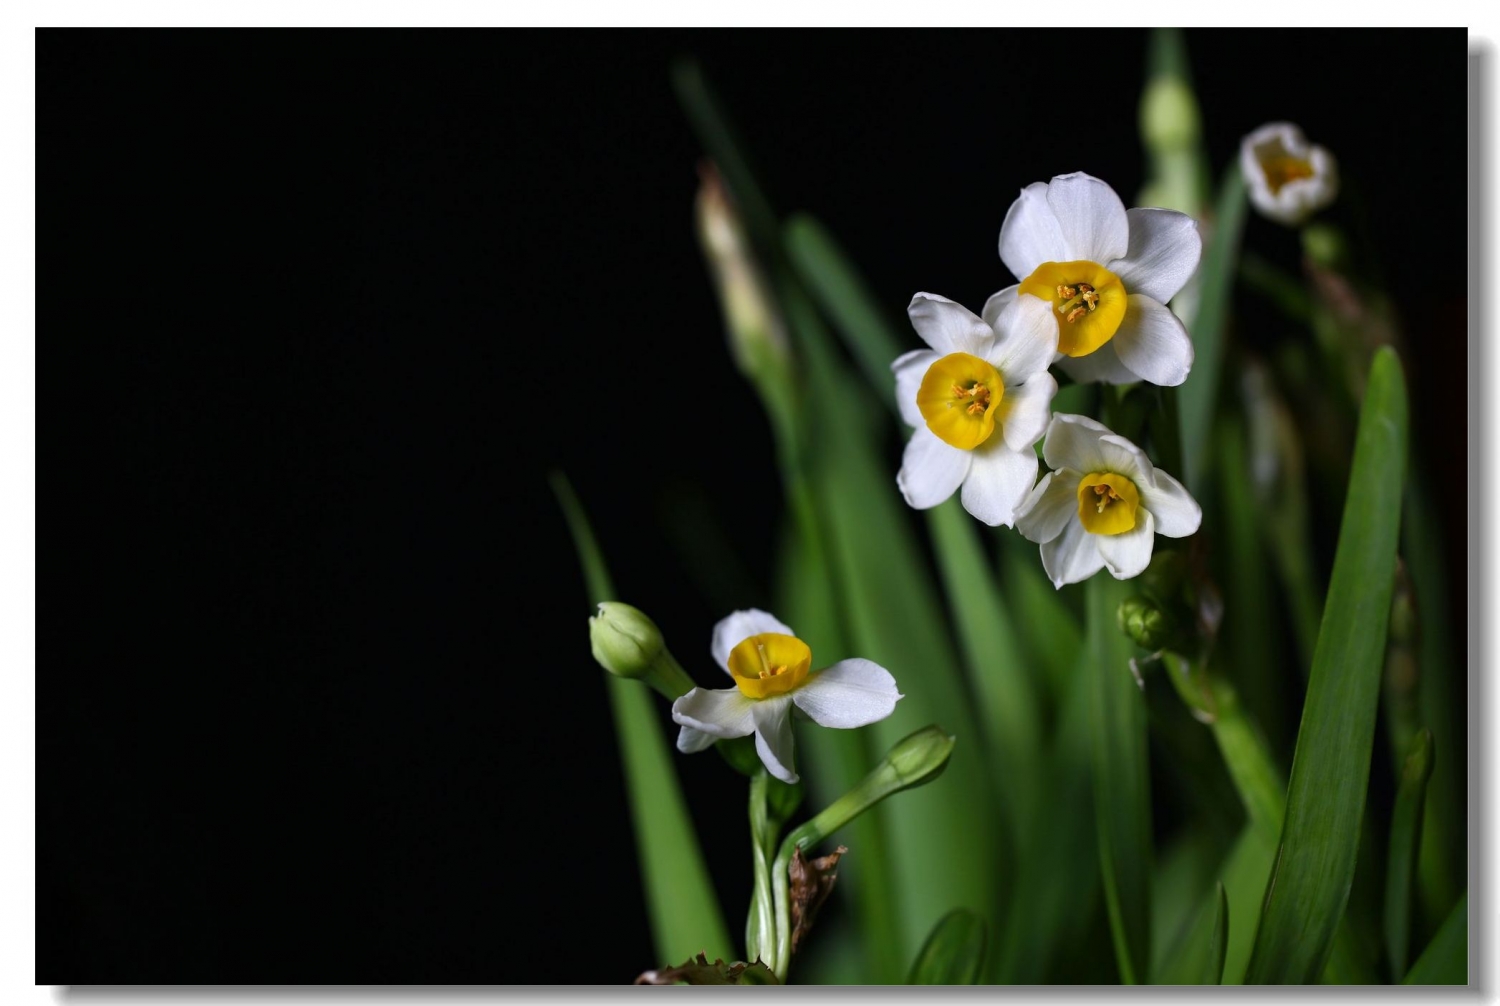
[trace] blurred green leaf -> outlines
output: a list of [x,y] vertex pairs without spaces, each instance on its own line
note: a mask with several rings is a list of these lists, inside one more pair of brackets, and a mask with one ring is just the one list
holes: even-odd
[[972,911],[957,909],[942,918],[933,929],[914,962],[907,981],[907,985],[973,985],[979,983],[984,963],[987,939],[987,927],[983,918]]
[[1195,924],[1175,954],[1167,962],[1157,980],[1158,985],[1215,985],[1220,983],[1223,975],[1229,924],[1228,900],[1223,883],[1218,882]]
[[[978,736],[937,592],[894,486],[894,473],[873,434],[848,418],[884,413],[865,388],[842,379],[825,330],[807,302],[788,303],[788,318],[810,350],[806,355],[819,424],[812,438],[818,452],[810,465],[852,645],[851,653],[877,661],[890,670],[906,695],[893,716],[869,728],[877,745],[888,745],[922,725],[938,721],[962,739]],[[954,906],[985,910],[994,894],[998,829],[981,746],[961,742],[942,784],[911,795],[897,809],[881,808],[894,862],[902,864],[896,875],[905,960],[910,957],[942,912]]]
[[1385,891],[1384,924],[1386,951],[1394,980],[1399,980],[1407,970],[1415,877],[1427,786],[1433,767],[1433,736],[1423,728],[1413,739],[1400,776],[1389,837]]
[[928,523],[973,691],[978,700],[976,710],[992,760],[990,774],[1002,799],[1002,813],[1010,817],[1034,807],[1033,788],[1039,777],[1041,750],[1040,711],[1035,689],[1026,669],[1020,640],[986,558],[977,523],[954,498],[928,512]]
[[1251,984],[1306,983],[1317,978],[1326,962],[1353,880],[1366,792],[1394,574],[1407,444],[1407,408],[1404,378],[1395,352],[1384,348],[1376,354],[1361,415],[1351,478],[1329,592],[1306,698],[1288,790],[1287,809],[1276,866],[1268,886],[1259,929],[1246,978]]
[[1424,813],[1419,866],[1419,890],[1423,918],[1430,921],[1424,932],[1432,932],[1462,892],[1467,847],[1467,738],[1465,714],[1466,668],[1462,659],[1455,657],[1454,640],[1462,640],[1462,607],[1449,604],[1442,523],[1436,512],[1418,459],[1414,459],[1405,499],[1402,551],[1412,580],[1419,620],[1419,717],[1434,734],[1435,754]]
[[1029,656],[1039,667],[1056,702],[1069,693],[1080,672],[1080,658],[1084,648],[1083,630],[1078,617],[1063,600],[1063,595],[1047,579],[1041,566],[1038,547],[1017,534],[1005,533],[1000,536],[1000,587],[1002,594],[1014,608],[1017,629]]
[[1092,777],[1092,677],[1088,674],[1087,655],[1080,647],[1064,696],[1055,737],[1045,749],[1038,790],[1044,796],[1034,813],[1018,815],[1019,869],[1007,901],[995,969],[996,981],[1005,984],[1039,984],[1051,978],[1053,963],[1066,951],[1077,952],[1094,913],[1099,893],[1097,838]]
[[879,304],[828,231],[815,219],[807,215],[794,215],[785,227],[786,248],[791,261],[821,309],[832,319],[879,400],[889,408],[895,409],[893,361],[908,348],[889,323]]
[[1120,975],[1125,985],[1149,982],[1150,944],[1151,809],[1147,744],[1147,718],[1145,702],[1128,665],[1134,649],[1116,625],[1116,611],[1130,588],[1102,571],[1086,582],[1088,664],[1093,696],[1093,770],[1101,868]]
[[[656,956],[663,961],[687,959],[702,952],[730,960],[736,958],[671,760],[650,689],[640,682],[604,675],[616,728]],[[583,509],[565,476],[553,472],[551,483],[569,524],[587,584],[589,600],[594,603],[613,599],[614,591],[606,565]]]
[[1225,683],[1219,683],[1214,691],[1217,714],[1211,728],[1227,768],[1244,805],[1251,824],[1274,842],[1283,829],[1286,787],[1282,777],[1258,728],[1251,722],[1233,689]]
[[1406,985],[1465,985],[1469,983],[1467,954],[1468,932],[1467,893],[1465,892],[1453,908],[1434,937],[1402,982]]
[[1230,908],[1229,934],[1222,985],[1243,984],[1258,925],[1267,882],[1275,858],[1277,843],[1262,830],[1247,824],[1226,859],[1221,873]]
[[1222,180],[1211,230],[1198,275],[1199,298],[1196,310],[1188,326],[1196,354],[1191,379],[1181,385],[1179,399],[1184,457],[1183,481],[1192,492],[1201,492],[1207,467],[1207,449],[1220,380],[1228,315],[1247,204],[1244,182],[1236,161],[1227,168]]

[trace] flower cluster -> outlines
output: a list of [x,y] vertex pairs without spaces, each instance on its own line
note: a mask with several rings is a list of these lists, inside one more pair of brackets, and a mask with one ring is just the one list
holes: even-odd
[[[1104,567],[1121,580],[1138,575],[1150,561],[1155,533],[1178,538],[1196,532],[1202,515],[1197,504],[1176,479],[1154,467],[1141,448],[1085,416],[1050,413],[1058,385],[1047,369],[1054,363],[1075,382],[1182,384],[1188,377],[1195,357],[1183,323],[1165,306],[1194,276],[1203,248],[1196,222],[1186,214],[1166,209],[1127,209],[1109,185],[1084,173],[1072,173],[1027,186],[1007,212],[999,237],[1000,258],[1019,281],[991,296],[980,316],[941,296],[918,292],[908,310],[914,328],[929,348],[906,353],[893,362],[900,415],[914,429],[896,481],[911,507],[932,508],[959,491],[964,509],[988,525],[1012,526],[1040,546],[1044,568],[1055,586],[1082,581]],[[1043,458],[1052,470],[1038,483],[1035,444],[1045,436]]]

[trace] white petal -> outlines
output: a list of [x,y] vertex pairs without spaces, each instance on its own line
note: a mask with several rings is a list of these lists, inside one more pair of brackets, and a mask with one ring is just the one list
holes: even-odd
[[925,425],[915,430],[904,451],[902,467],[897,476],[898,487],[909,506],[919,509],[934,507],[949,498],[963,481],[969,470],[971,459],[970,452],[951,446],[932,433]]
[[1112,575],[1117,579],[1129,579],[1139,575],[1145,570],[1150,561],[1154,543],[1155,528],[1152,514],[1144,508],[1138,508],[1136,514],[1136,525],[1129,531],[1115,535],[1091,535],[1095,540],[1099,554]]
[[1127,310],[1118,330],[1111,341],[1122,363],[1141,378],[1159,386],[1175,386],[1184,383],[1191,369],[1195,355],[1191,340],[1181,320],[1160,302],[1140,294],[1131,294],[1127,299]]
[[1029,451],[1045,432],[1050,416],[1051,402],[1057,391],[1057,381],[1049,372],[1031,376],[1021,387],[1006,387],[1001,406],[1004,410],[1002,435],[1006,446],[1015,451]]
[[1001,437],[992,437],[973,452],[973,461],[962,487],[961,500],[964,507],[971,515],[991,526],[1012,526],[1016,513],[1035,483],[1038,464],[1036,454],[1029,446],[1020,451],[1010,450]]
[[1047,200],[1048,183],[1037,182],[1027,186],[1008,210],[1000,232],[999,253],[1003,263],[1018,280],[1026,279],[1041,263],[1051,261],[1068,261],[1073,258],[1058,221]]
[[1124,258],[1108,265],[1109,269],[1118,275],[1128,293],[1139,293],[1165,304],[1183,288],[1197,269],[1202,253],[1202,241],[1197,222],[1186,214],[1173,210],[1153,208],[1136,208],[1126,211],[1129,222],[1129,246]]
[[896,397],[903,421],[913,428],[924,426],[925,421],[917,404],[917,395],[923,378],[931,365],[941,358],[938,353],[923,349],[905,353],[891,364],[896,381]]
[[1082,474],[1103,470],[1105,456],[1098,446],[1100,437],[1110,434],[1109,428],[1089,417],[1075,414],[1058,413],[1053,415],[1046,432],[1043,457],[1049,467],[1055,469],[1069,468]]
[[[674,701],[672,708],[672,718],[677,724],[720,738],[733,738],[747,735],[756,729],[752,710],[759,703],[744,696],[737,687],[719,690],[696,687]],[[684,739],[679,735],[679,748]]]
[[1059,337],[1057,318],[1049,302],[1028,294],[1016,297],[999,314],[995,328],[996,338],[987,359],[999,369],[1007,385],[1023,382],[1032,376],[1046,371],[1057,352]]
[[755,738],[757,751],[767,770],[775,777],[789,784],[795,784],[799,781],[794,762],[794,743],[790,718],[792,704],[790,695],[783,695],[754,702]]
[[731,650],[742,641],[754,635],[769,633],[796,635],[791,629],[770,614],[759,609],[737,610],[716,624],[713,633],[711,647],[712,655],[721,668],[729,673],[728,657]]
[[678,750],[684,753],[696,753],[705,749],[715,743],[717,739],[712,735],[688,726],[681,726],[676,744]]
[[1197,532],[1201,522],[1201,507],[1176,478],[1157,468],[1154,487],[1140,487],[1142,506],[1148,508],[1153,516],[1157,533],[1174,538],[1184,537]]
[[1113,339],[1090,354],[1080,357],[1059,356],[1054,362],[1071,378],[1078,383],[1102,382],[1109,384],[1126,384],[1138,382],[1140,378],[1121,363],[1113,345]]
[[908,309],[908,314],[917,333],[935,350],[941,354],[961,352],[984,357],[993,337],[990,327],[966,308],[946,298],[931,293],[916,293]]
[[1019,284],[1014,284],[991,295],[986,302],[981,313],[982,319],[993,328],[994,328],[1002,311],[1018,297]]
[[1056,469],[1069,468],[1083,474],[1095,472],[1109,472],[1125,475],[1139,488],[1155,486],[1155,470],[1145,452],[1127,439],[1114,433],[1102,424],[1086,416],[1059,413],[1054,415],[1048,427],[1043,455],[1049,467]]
[[898,700],[903,697],[897,688],[894,678],[881,666],[864,658],[853,658],[838,662],[810,678],[802,687],[791,693],[794,703],[815,722],[824,727],[839,728],[855,728],[879,721],[891,715]]
[[1059,588],[1066,584],[1080,582],[1095,574],[1105,565],[1096,543],[1099,537],[1085,531],[1080,521],[1076,517],[1065,525],[1061,534],[1040,546],[1042,560],[1045,571],[1055,587]]
[[1014,528],[1031,542],[1043,543],[1051,541],[1061,534],[1069,521],[1075,519],[1078,511],[1077,490],[1082,475],[1068,468],[1046,474],[1031,491],[1019,509]]
[[1129,224],[1124,205],[1113,189],[1101,180],[1081,172],[1053,177],[1047,189],[1047,201],[1057,220],[1061,234],[1070,251],[1069,260],[1084,260],[1102,264],[1124,257],[1128,249]]

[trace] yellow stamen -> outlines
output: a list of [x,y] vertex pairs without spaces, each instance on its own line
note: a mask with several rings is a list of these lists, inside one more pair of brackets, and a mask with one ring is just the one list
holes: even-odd
[[738,688],[747,697],[759,699],[788,692],[803,684],[810,668],[811,652],[806,643],[794,636],[774,633],[766,633],[749,637],[735,646],[728,656],[729,669]]
[[1041,265],[1019,285],[1019,293],[1033,295],[1053,303],[1059,322],[1059,351],[1073,357],[1084,356],[1096,350],[1114,336],[1125,316],[1127,292],[1117,276],[1099,264],[1087,261],[1064,262],[1048,262]]
[[970,451],[982,443],[993,433],[998,416],[996,408],[1004,396],[1004,381],[999,371],[986,361],[966,353],[954,353],[941,358],[931,365],[924,376],[917,395],[917,404],[931,431],[948,444]]
[[1123,476],[1114,473],[1094,472],[1084,476],[1078,485],[1079,517],[1086,531],[1096,534],[1111,535],[1123,533],[1135,527],[1137,510],[1139,505],[1139,494],[1133,482]]

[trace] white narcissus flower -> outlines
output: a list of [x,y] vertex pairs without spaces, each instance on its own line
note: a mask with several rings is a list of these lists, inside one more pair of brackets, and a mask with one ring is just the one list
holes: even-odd
[[1018,294],[1033,294],[1053,305],[1059,334],[1057,362],[1075,381],[1120,384],[1143,380],[1162,386],[1181,385],[1191,369],[1195,350],[1181,321],[1165,306],[1195,274],[1203,247],[1195,219],[1178,211],[1150,208],[1128,210],[1107,183],[1083,173],[1072,173],[1027,186],[1010,208],[1002,225],[999,246],[1001,260],[1021,282],[993,295],[982,313],[987,321],[998,317]]
[[800,779],[795,771],[791,717],[794,706],[822,727],[857,728],[889,717],[901,696],[890,673],[872,661],[856,658],[844,660],[811,674],[811,650],[786,625],[762,610],[736,611],[715,625],[711,648],[715,660],[734,679],[735,687],[719,690],[696,687],[677,699],[672,706],[673,720],[682,726],[676,746],[686,754],[704,750],[718,740],[754,735],[757,751],[768,772],[791,785]]
[[1252,205],[1264,216],[1288,226],[1298,226],[1313,213],[1332,202],[1338,193],[1337,162],[1325,148],[1308,143],[1299,127],[1291,123],[1279,122],[1262,126],[1242,139],[1240,154],[1241,167]]
[[1139,447],[1086,416],[1056,413],[1049,424],[1044,445],[1044,461],[1053,469],[1031,491],[1016,522],[1016,529],[1029,540],[1040,544],[1044,568],[1055,587],[1083,581],[1105,567],[1117,580],[1139,576],[1151,561],[1155,534],[1182,538],[1198,530],[1202,509],[1177,479],[1154,467]]
[[1047,371],[1056,349],[1056,329],[1047,303],[1031,296],[1016,297],[991,325],[957,303],[933,294],[917,293],[908,310],[915,329],[931,348],[906,353],[892,363],[901,417],[916,430],[906,447],[897,481],[906,503],[921,510],[941,504],[962,486],[961,501],[967,512],[989,525],[1012,525],[1015,511],[1035,481],[1038,464],[1033,446],[1043,433],[1058,384]]

